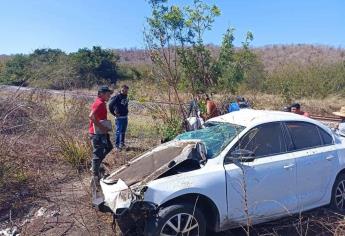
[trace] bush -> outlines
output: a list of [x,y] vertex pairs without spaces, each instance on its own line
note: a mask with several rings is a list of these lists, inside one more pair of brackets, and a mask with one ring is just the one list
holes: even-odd
[[307,66],[302,66],[294,64],[287,65],[269,74],[263,82],[262,91],[274,94],[279,94],[283,96],[287,102],[296,99],[304,97],[319,97],[323,98],[331,94],[345,95],[345,62],[329,64],[314,64]]
[[158,131],[161,136],[161,141],[164,142],[170,141],[174,139],[177,135],[183,132],[183,126],[181,120],[181,119],[174,117],[172,118],[170,118],[163,121],[163,123],[157,125],[157,127]]
[[119,79],[124,80],[135,80],[146,79],[151,78],[150,69],[152,68],[148,65],[142,64],[134,65],[124,64],[119,66],[118,73]]
[[62,134],[64,135],[60,135],[56,136],[56,141],[59,149],[58,152],[64,160],[68,163],[79,172],[85,169],[89,166],[92,151],[91,146],[89,142],[85,136],[83,141],[79,140],[79,139],[66,134]]
[[19,85],[44,88],[55,89],[78,88],[82,87],[89,88],[95,85],[107,83],[108,84],[115,84],[118,76],[117,72],[118,68],[117,65],[119,58],[112,50],[99,47],[94,47],[91,49],[84,48],[75,53],[68,54],[58,49],[37,49],[32,53],[28,55],[19,54],[12,57],[0,66],[0,83],[4,84]]
[[173,139],[179,134],[183,132],[183,121],[181,118],[181,116],[177,107],[171,106],[172,107],[162,104],[158,104],[148,103],[144,105],[146,106],[145,107],[149,112],[152,116],[152,117],[156,131],[159,135],[161,140],[161,142],[165,142],[169,141]]
[[28,79],[29,75],[28,70],[29,64],[29,58],[27,55],[20,54],[16,55],[11,59],[6,62],[2,68],[0,76],[0,84],[19,85],[25,85],[25,81]]

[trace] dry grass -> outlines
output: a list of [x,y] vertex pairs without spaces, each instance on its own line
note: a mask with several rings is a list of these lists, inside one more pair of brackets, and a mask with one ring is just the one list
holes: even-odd
[[[111,228],[111,216],[100,214],[92,208],[89,187],[89,174],[84,171],[88,165],[91,158],[90,142],[87,136],[90,99],[68,97],[64,98],[41,91],[34,91],[29,93],[7,94],[2,94],[0,102],[0,125],[0,228],[16,225],[20,228],[22,235],[35,235],[39,234],[56,235],[65,234],[110,235],[114,234]],[[152,121],[150,116],[146,117],[135,115],[130,118],[130,126],[128,138],[129,151],[118,153],[112,152],[106,160],[109,169],[115,169],[140,153],[157,144],[154,138],[154,133],[151,129]],[[35,216],[39,208],[43,206],[46,210],[43,216]]]
[[52,100],[49,94],[34,91],[28,94],[12,94],[8,97],[2,96],[0,103],[1,114],[0,117],[0,141],[1,145],[0,152],[0,162],[1,170],[0,181],[1,185],[0,204],[0,218],[6,219],[11,211],[13,216],[24,214],[26,209],[32,202],[49,188],[52,176],[52,171],[60,165],[61,161],[56,155],[57,148],[54,144],[54,140],[52,135],[59,127],[54,119],[54,114],[55,106],[51,105]]
[[[20,214],[25,208],[24,206],[34,197],[38,195],[42,189],[46,189],[44,181],[35,181],[40,179],[41,162],[45,160],[49,155],[47,151],[46,140],[40,136],[42,131],[40,127],[35,121],[39,119],[40,123],[44,119],[42,107],[34,104],[28,100],[21,100],[17,104],[11,99],[5,99],[1,101],[2,108],[0,132],[0,164],[1,168],[0,179],[0,219],[4,218],[8,215],[8,211],[11,210],[14,216]],[[22,117],[17,120],[17,116]]]
[[[227,107],[231,101],[235,101],[236,96],[239,95],[243,96],[248,99],[254,109],[280,110],[294,102],[299,102],[301,105],[303,110],[307,111],[312,114],[321,115],[332,115],[332,112],[337,111],[343,106],[345,106],[345,101],[342,97],[335,95],[331,95],[323,99],[311,98],[298,99],[287,101],[283,96],[279,95],[268,94],[256,91],[248,91],[244,89],[240,89],[239,93],[233,94],[212,94],[212,97],[221,109],[225,112]],[[149,81],[142,80],[138,82],[130,82],[130,94],[131,98],[146,106],[149,102],[156,101],[168,101],[164,88],[158,86],[154,83]],[[192,97],[192,95],[186,92],[181,92],[180,95],[183,103],[189,103]],[[139,114],[143,114],[147,116],[153,115],[150,109],[139,109]],[[133,111],[136,112],[135,108]]]

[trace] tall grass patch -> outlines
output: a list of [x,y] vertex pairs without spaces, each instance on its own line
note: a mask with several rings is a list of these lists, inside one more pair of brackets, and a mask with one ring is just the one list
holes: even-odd
[[345,62],[339,62],[341,63],[327,64],[300,65],[294,64],[285,65],[278,69],[267,75],[262,87],[263,92],[282,95],[288,103],[294,98],[302,98],[306,97],[319,98],[324,98],[331,94],[345,95]]
[[75,137],[65,134],[61,135],[56,136],[56,141],[59,148],[58,153],[62,158],[62,159],[68,163],[79,172],[83,170],[89,166],[92,152],[91,146],[87,137],[86,138],[85,136],[83,140],[81,140],[77,137]]

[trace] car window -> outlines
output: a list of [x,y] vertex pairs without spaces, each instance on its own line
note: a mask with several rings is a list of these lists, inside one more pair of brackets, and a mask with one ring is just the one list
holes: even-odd
[[243,149],[248,150],[254,152],[256,158],[261,157],[279,154],[286,151],[286,147],[280,123],[276,122],[274,123],[270,123],[258,126],[252,129],[245,134],[239,141],[236,146],[231,150],[233,151],[237,149]]
[[321,128],[319,128],[319,129],[323,142],[324,145],[332,145],[333,143],[333,137],[324,130]]
[[319,133],[318,128],[316,125],[304,122],[286,122],[286,125],[291,136],[294,144],[295,150],[299,150],[311,148],[320,146],[322,145],[322,141]]

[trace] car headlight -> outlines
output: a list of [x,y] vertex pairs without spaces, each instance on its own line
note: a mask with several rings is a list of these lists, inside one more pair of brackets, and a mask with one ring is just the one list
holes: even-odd
[[128,201],[132,201],[133,199],[133,195],[132,190],[128,188],[129,189],[127,189],[120,191],[118,198],[118,200],[126,202]]
[[132,191],[132,194],[134,194],[136,198],[142,200],[144,195],[144,194],[148,188],[146,185],[142,185],[141,183],[134,185],[131,187]]

